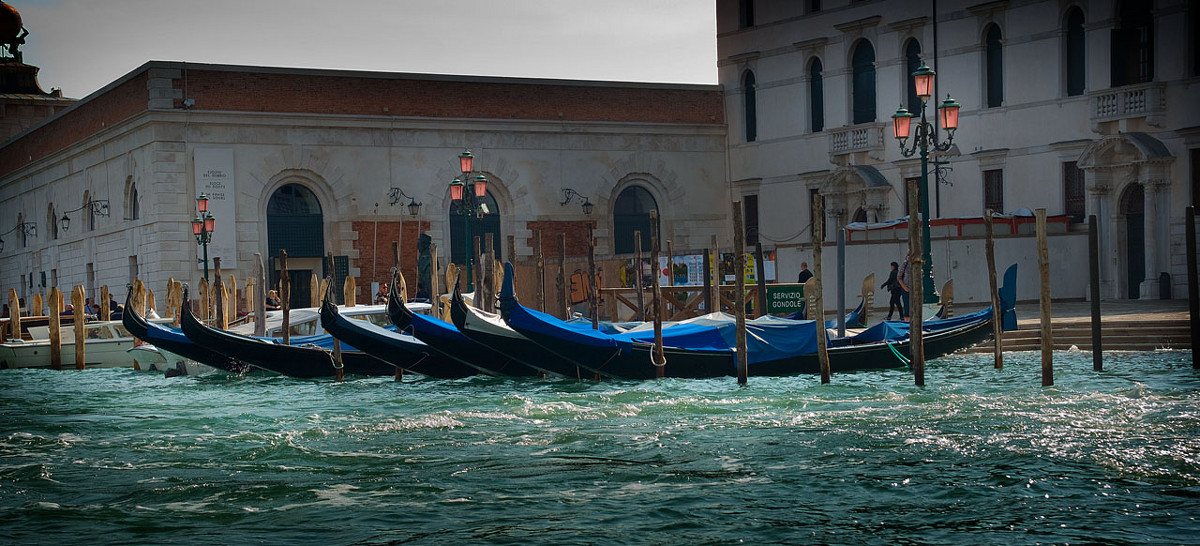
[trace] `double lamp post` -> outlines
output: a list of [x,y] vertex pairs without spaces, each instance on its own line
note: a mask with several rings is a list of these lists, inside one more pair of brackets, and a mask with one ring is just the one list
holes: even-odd
[[920,120],[915,129],[912,148],[905,148],[905,142],[909,138],[913,114],[901,106],[892,117],[895,138],[899,141],[901,154],[905,157],[910,157],[919,152],[921,163],[921,182],[919,190],[919,201],[924,267],[920,273],[923,285],[923,303],[930,304],[938,302],[932,271],[929,202],[929,163],[928,158],[930,150],[944,152],[951,149],[954,133],[957,128],[960,105],[948,95],[939,108],[941,119],[941,126],[946,130],[947,136],[945,142],[939,142],[937,128],[929,122],[926,116],[926,104],[932,96],[933,82],[935,71],[923,63],[913,74],[916,94],[920,100]]
[[481,171],[472,178],[475,173],[472,153],[468,150],[464,150],[459,156],[461,177],[455,177],[449,184],[451,198],[453,203],[458,206],[457,213],[464,216],[464,260],[466,264],[467,292],[474,291],[473,280],[472,263],[473,259],[472,228],[473,220],[477,217],[481,218],[489,212],[485,202],[488,180]]

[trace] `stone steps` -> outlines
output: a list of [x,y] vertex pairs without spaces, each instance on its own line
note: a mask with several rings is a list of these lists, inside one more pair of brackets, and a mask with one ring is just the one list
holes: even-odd
[[[1187,350],[1193,346],[1188,321],[1168,320],[1139,320],[1135,321],[1111,321],[1102,323],[1101,329],[1103,350],[1152,350],[1164,348]],[[1073,346],[1086,351],[1092,350],[1091,328],[1090,321],[1052,322],[1053,345],[1055,350],[1067,350]],[[1004,332],[1003,347],[1005,351],[1041,350],[1040,324],[1025,322],[1016,331]],[[967,350],[973,353],[984,353],[993,351],[993,345],[990,341]]]

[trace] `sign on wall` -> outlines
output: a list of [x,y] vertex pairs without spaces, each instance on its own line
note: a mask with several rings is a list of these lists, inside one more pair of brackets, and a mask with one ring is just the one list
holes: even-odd
[[[204,193],[208,198],[209,213],[214,217],[216,227],[208,246],[209,266],[212,267],[211,259],[215,257],[221,258],[223,270],[237,268],[236,228],[236,184],[234,174],[234,152],[232,148],[195,148],[194,153],[195,183],[197,196]],[[197,268],[203,270],[204,263],[197,263]],[[203,251],[198,248],[198,255],[203,256]]]

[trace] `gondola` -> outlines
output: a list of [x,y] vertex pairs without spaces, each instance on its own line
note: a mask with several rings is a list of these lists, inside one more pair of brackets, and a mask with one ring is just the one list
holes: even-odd
[[[511,264],[505,264],[506,280],[500,295],[502,315],[513,329],[557,355],[597,375],[638,379],[657,377],[660,372],[650,362],[651,332],[636,332],[614,335],[582,331],[566,326],[560,319],[522,307],[511,290]],[[736,373],[732,365],[713,365],[720,354],[732,362],[733,331],[727,315],[714,314],[685,321],[662,333],[668,361],[661,372],[663,377],[714,377]],[[818,372],[816,352],[816,321],[796,321],[765,316],[747,323],[754,335],[749,336],[748,355],[751,375],[784,375]],[[829,339],[830,368],[836,372],[905,366],[908,349],[907,324],[890,321],[871,328],[853,337]],[[990,308],[967,316],[925,323],[924,347],[927,358],[934,358],[980,343],[991,337],[993,315]],[[1005,273],[1005,288],[1000,291],[1006,325],[1015,328],[1015,314],[1011,311],[1015,293],[1016,265]]]
[[405,306],[397,291],[397,280],[394,276],[389,294],[388,314],[400,331],[408,332],[438,353],[475,369],[480,373],[497,376],[537,376],[540,372],[466,336],[451,324],[433,317],[415,314]]
[[[220,330],[204,325],[190,311],[189,306],[183,305],[181,315],[182,332],[194,343],[219,353],[230,359],[261,369],[297,378],[333,377],[337,369],[331,349],[332,337],[327,334],[291,338],[288,345]],[[365,353],[343,346],[342,359],[345,373],[361,375],[393,375],[397,368]]]
[[379,359],[404,370],[436,378],[461,378],[478,374],[477,370],[458,361],[444,356],[430,348],[424,343],[410,335],[401,333],[372,324],[367,321],[350,319],[340,314],[332,302],[327,300],[322,303],[320,310],[322,326],[333,336]]
[[[191,341],[180,329],[151,322],[141,315],[131,303],[132,294],[126,300],[122,320],[123,326],[135,337],[158,348],[217,369],[236,374],[243,374],[250,370],[248,365],[206,348]],[[188,291],[184,289],[182,310],[190,310],[190,305]]]
[[499,314],[489,313],[469,306],[456,287],[451,297],[451,317],[456,328],[469,338],[494,350],[530,368],[545,373],[577,378],[580,374],[579,368],[570,362],[564,361],[514,330],[505,323]]

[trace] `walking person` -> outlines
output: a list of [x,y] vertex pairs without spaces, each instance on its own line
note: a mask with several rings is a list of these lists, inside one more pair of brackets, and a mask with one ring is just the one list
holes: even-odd
[[889,306],[889,312],[886,320],[891,321],[895,311],[902,319],[905,314],[902,299],[902,289],[898,279],[898,273],[899,265],[893,261],[890,265],[890,273],[888,279],[880,287],[889,291],[890,295]]
[[910,289],[912,277],[911,274],[911,269],[908,257],[906,256],[903,263],[899,268],[897,276],[897,282],[901,290],[900,296],[902,305],[900,321],[908,321],[910,316]]

